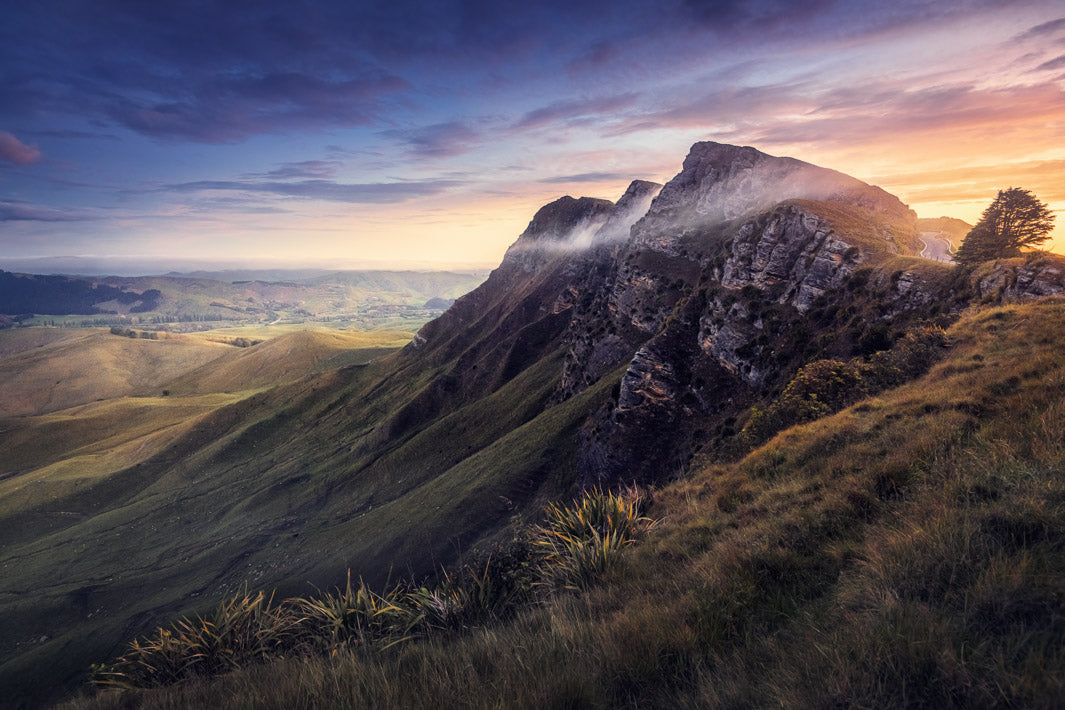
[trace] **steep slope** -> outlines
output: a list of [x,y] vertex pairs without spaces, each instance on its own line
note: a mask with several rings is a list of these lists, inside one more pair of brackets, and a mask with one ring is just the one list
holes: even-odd
[[[737,452],[734,438],[750,405],[770,400],[801,366],[820,357],[849,358],[883,350],[914,323],[949,322],[989,283],[984,299],[1058,292],[1059,262],[1002,264],[980,274],[976,286],[945,265],[921,259],[913,213],[888,193],[836,172],[745,148],[703,142],[693,147],[680,174],[664,187],[636,180],[616,205],[605,200],[564,197],[542,208],[487,281],[424,327],[405,350],[363,366],[344,367],[266,390],[210,412],[148,458],[38,503],[32,514],[52,513],[46,530],[4,545],[0,611],[6,621],[0,679],[37,695],[48,682],[32,669],[47,665],[68,684],[87,663],[114,652],[120,642],[178,613],[204,607],[248,581],[286,593],[303,592],[307,581],[329,587],[349,568],[376,584],[394,575],[422,576],[501,535],[542,501],[589,482],[666,481],[685,470],[693,456]],[[0,531],[11,533],[14,517],[0,518]]]

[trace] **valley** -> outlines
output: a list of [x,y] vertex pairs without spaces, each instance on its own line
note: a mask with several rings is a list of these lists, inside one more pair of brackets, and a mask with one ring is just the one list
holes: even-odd
[[387,271],[265,270],[233,269],[134,277],[18,274],[0,271],[0,328],[16,323],[60,327],[130,327],[165,332],[190,332],[219,328],[312,323],[326,328],[367,330],[384,329],[414,330],[446,309],[454,299],[482,283],[488,271]]

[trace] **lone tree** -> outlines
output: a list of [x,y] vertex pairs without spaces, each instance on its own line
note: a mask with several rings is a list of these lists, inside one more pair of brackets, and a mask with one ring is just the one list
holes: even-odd
[[984,211],[980,220],[966,236],[954,256],[954,260],[960,264],[968,266],[999,258],[1018,256],[1023,248],[1034,247],[1048,240],[1055,217],[1047,206],[1026,189],[1012,187],[1007,190],[1000,190],[996,198]]

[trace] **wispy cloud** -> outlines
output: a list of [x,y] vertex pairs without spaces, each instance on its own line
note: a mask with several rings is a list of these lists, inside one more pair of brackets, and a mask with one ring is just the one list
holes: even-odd
[[1065,55],[1061,55],[1051,60],[1045,62],[1036,67],[1034,71],[1040,71],[1059,70],[1065,68]]
[[334,177],[342,165],[341,161],[329,160],[306,160],[308,161],[289,162],[283,163],[277,168],[262,175],[256,175],[252,177],[264,177],[283,180],[304,178],[319,179],[326,179]]
[[383,132],[387,136],[401,141],[407,145],[412,153],[420,157],[435,158],[456,156],[469,152],[478,146],[481,137],[479,132],[466,123],[455,121],[430,125],[415,129],[395,129]]
[[1055,35],[1059,33],[1065,33],[1065,17],[1038,24],[1014,37],[1014,42],[1023,42]]
[[42,156],[37,147],[24,144],[9,132],[0,131],[0,158],[14,165],[25,166],[38,162]]
[[72,222],[89,221],[101,219],[101,215],[97,212],[84,210],[56,208],[32,204],[24,202],[0,201],[0,222],[28,221],[35,222]]
[[269,194],[284,197],[350,203],[387,204],[402,202],[439,193],[465,183],[454,180],[434,180],[382,183],[349,184],[325,180],[303,180],[294,182],[258,181],[198,181],[171,185],[164,189],[180,192],[232,191]]
[[515,124],[515,128],[522,129],[537,128],[564,121],[611,113],[630,106],[636,102],[639,97],[639,93],[631,92],[618,95],[588,99],[559,101],[538,109],[528,112]]

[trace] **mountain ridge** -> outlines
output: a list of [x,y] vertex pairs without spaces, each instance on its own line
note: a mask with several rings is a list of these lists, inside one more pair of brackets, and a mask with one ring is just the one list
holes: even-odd
[[[948,322],[973,301],[1064,293],[1062,260],[1049,255],[989,265],[969,279],[950,267],[921,259],[913,212],[882,190],[830,170],[740,147],[697,143],[679,175],[663,187],[637,180],[618,201],[566,197],[544,206],[484,283],[461,297],[399,352],[364,365],[341,367],[260,392],[214,411],[152,457],[60,493],[18,519],[66,511],[78,516],[47,519],[46,533],[10,547],[2,564],[18,566],[19,582],[0,589],[1,612],[14,621],[0,673],[5,686],[62,656],[67,664],[81,663],[181,610],[193,609],[250,581],[293,593],[309,580],[322,586],[334,583],[348,566],[374,583],[386,580],[393,567],[418,578],[506,537],[508,526],[530,514],[536,504],[589,484],[671,481],[696,456],[727,455],[751,406],[771,400],[802,365],[822,359],[862,357],[886,349],[914,325]],[[127,570],[140,545],[152,545],[152,556],[168,561],[163,581],[153,577],[151,561]],[[32,580],[50,580],[47,597],[33,606],[19,594]],[[105,618],[75,618],[64,611],[73,594],[84,608],[110,609]],[[92,560],[74,554],[86,546],[99,549]],[[761,178],[767,181],[754,197],[743,192]]]

